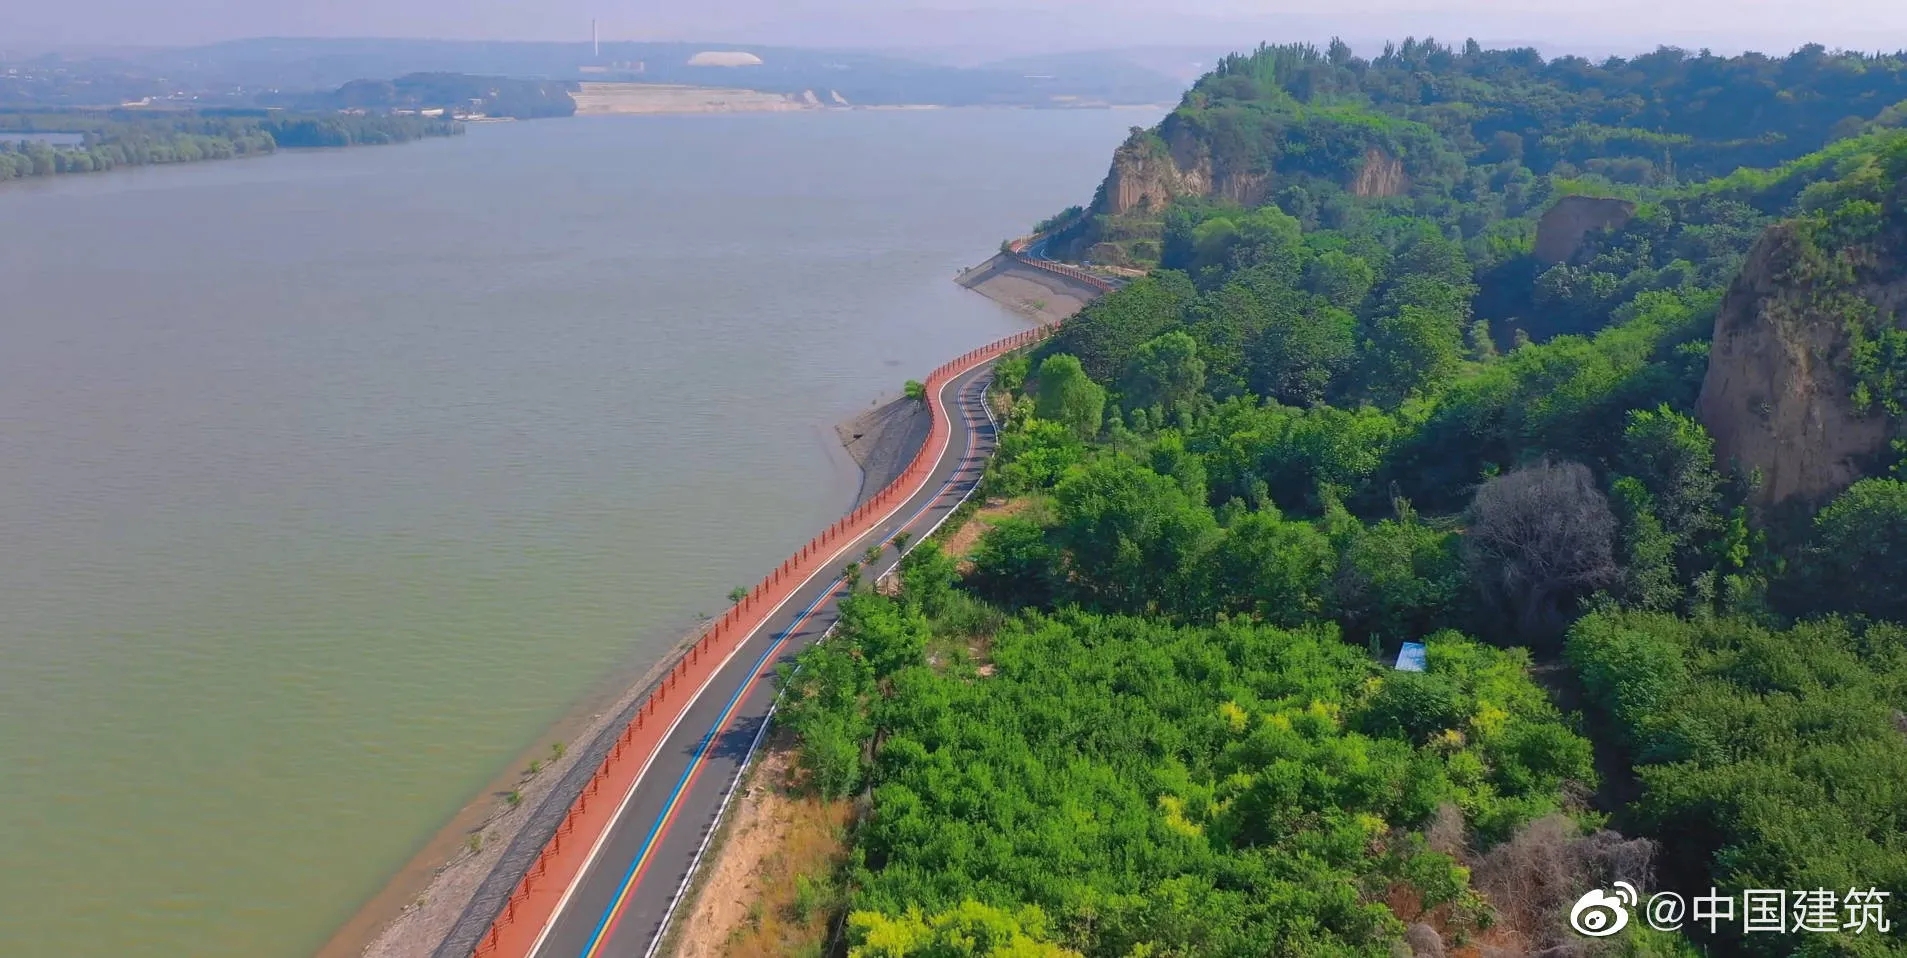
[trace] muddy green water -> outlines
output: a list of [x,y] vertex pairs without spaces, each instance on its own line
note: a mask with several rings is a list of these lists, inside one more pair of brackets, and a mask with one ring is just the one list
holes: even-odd
[[950,281],[1009,234],[1090,194],[1115,145],[1150,112],[952,112],[583,119],[477,127],[455,140],[67,178],[0,190],[0,956],[271,958],[309,954],[440,826],[607,673],[655,659],[677,631],[845,509],[859,479],[830,427],[953,354],[1024,327],[1018,319]]

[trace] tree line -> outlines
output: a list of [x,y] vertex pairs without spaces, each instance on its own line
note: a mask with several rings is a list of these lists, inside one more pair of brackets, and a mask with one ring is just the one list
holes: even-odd
[[[460,124],[435,118],[338,114],[304,115],[261,110],[154,113],[128,111],[66,112],[25,111],[0,114],[0,181],[27,177],[104,171],[118,167],[187,162],[264,154],[280,149],[400,143],[427,136],[447,136],[463,132]],[[7,133],[79,133],[79,143],[57,143],[36,139],[9,139]]]

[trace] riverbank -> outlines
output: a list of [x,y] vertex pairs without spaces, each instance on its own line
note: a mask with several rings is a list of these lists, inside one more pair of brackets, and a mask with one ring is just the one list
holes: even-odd
[[955,282],[1041,324],[1057,323],[1071,317],[1104,292],[1088,284],[1050,271],[1030,266],[1002,252],[979,265],[963,271],[956,278]]
[[918,400],[902,397],[882,403],[836,427],[837,437],[863,473],[855,502],[857,506],[901,475],[927,438],[932,425],[925,404]]
[[[106,171],[118,168],[189,163],[267,155],[280,150],[392,144],[462,134],[464,128],[454,120],[416,116],[297,113],[252,116],[195,112],[135,114],[77,110],[36,112],[0,109],[0,182]],[[46,137],[75,134],[80,139],[66,143]]]
[[578,116],[680,114],[756,112],[780,112],[823,109],[823,103],[812,92],[805,96],[762,92],[746,89],[705,87],[682,85],[617,82],[583,82],[572,96]]

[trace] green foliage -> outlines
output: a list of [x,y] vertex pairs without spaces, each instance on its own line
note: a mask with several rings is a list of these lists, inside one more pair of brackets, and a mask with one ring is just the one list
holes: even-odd
[[957,579],[957,564],[954,558],[943,552],[937,543],[929,542],[921,544],[903,558],[899,566],[903,597],[907,606],[920,612],[931,619],[942,615],[954,598]]
[[916,907],[897,917],[864,911],[851,913],[847,921],[850,958],[1067,958],[1079,955],[1049,940],[1045,915],[1036,907],[1026,906],[1011,912],[968,899],[945,911],[926,916]]
[[1361,307],[1375,283],[1376,274],[1372,265],[1366,260],[1340,250],[1325,250],[1306,266],[1304,281],[1306,290],[1322,298],[1331,305],[1341,310],[1356,311]]
[[994,385],[1009,392],[1016,392],[1020,390],[1031,370],[1030,357],[1024,353],[1015,353],[999,360],[994,366]]
[[[1638,765],[1643,793],[1630,814],[1663,844],[1661,858],[1678,887],[1767,888],[1898,888],[1907,878],[1907,805],[1899,784],[1907,774],[1907,741],[1898,704],[1907,696],[1907,634],[1894,624],[1859,628],[1831,619],[1776,632],[1733,617],[1684,622],[1664,615],[1601,613],[1582,619],[1571,632],[1567,654],[1581,672],[1587,695]],[[1898,954],[1907,947],[1907,932],[1898,921],[1889,935],[1838,936],[1853,952],[1823,950],[1825,936],[1723,933],[1719,947],[1752,955],[1829,954]]]
[[1072,570],[1071,592],[1102,608],[1133,612],[1161,609],[1180,610],[1198,607],[1202,558],[1217,538],[1217,526],[1209,509],[1191,498],[1177,482],[1136,463],[1117,458],[1095,461],[1067,478],[1056,488],[1057,522],[1054,531],[1056,543],[1065,550]]
[[1014,419],[1002,430],[993,470],[988,477],[991,490],[1007,495],[1015,495],[1050,488],[1072,467],[1082,461],[1085,455],[1085,445],[1072,429],[1057,422],[1031,417]]
[[292,104],[306,109],[332,111],[363,110],[380,113],[398,109],[443,109],[450,113],[476,112],[487,116],[523,119],[573,116],[577,107],[569,91],[574,87],[561,81],[473,75],[445,72],[418,72],[387,81],[366,79],[349,82],[332,92],[291,98]]
[[[1009,620],[992,639],[992,674],[914,667],[895,672],[886,696],[850,667],[867,658],[849,637],[804,651],[796,677],[845,673],[857,695],[791,686],[804,723],[822,728],[870,723],[881,741],[869,778],[875,810],[861,830],[849,935],[856,954],[989,954],[1063,940],[1087,954],[1265,954],[1297,941],[1307,953],[1384,954],[1403,926],[1368,890],[1407,883],[1428,907],[1448,905],[1452,928],[1476,927],[1482,916],[1466,870],[1409,833],[1445,803],[1460,808],[1486,842],[1533,816],[1553,811],[1564,780],[1590,781],[1587,744],[1572,734],[1526,674],[1527,660],[1448,633],[1430,640],[1431,677],[1397,678],[1324,629],[1289,631],[1249,626],[1175,627],[1158,621],[1074,612]],[[1440,689],[1434,731],[1417,743],[1390,731],[1399,688],[1423,679]],[[819,702],[846,711],[827,725],[814,720]]]
[[1178,322],[1182,308],[1196,294],[1189,280],[1181,274],[1169,273],[1137,280],[1112,295],[1097,300],[1064,325],[1046,348],[1049,353],[1075,355],[1088,375],[1100,381],[1111,381],[1127,368],[1140,346],[1167,331]]
[[1617,540],[1618,558],[1624,569],[1620,595],[1631,607],[1653,611],[1671,611],[1680,607],[1684,594],[1675,564],[1678,540],[1664,528],[1655,510],[1654,500],[1640,480],[1624,475],[1612,485],[1610,500],[1618,523]]
[[1393,406],[1448,381],[1460,367],[1463,357],[1461,317],[1436,313],[1418,306],[1404,306],[1397,314],[1379,319],[1372,332],[1369,350],[1370,369],[1367,375],[1371,393],[1383,403]]
[[1062,424],[1081,439],[1093,439],[1101,428],[1106,400],[1106,390],[1085,374],[1078,359],[1069,355],[1049,355],[1039,367],[1039,394],[1035,409],[1040,418]]
[[1050,605],[1056,593],[1062,556],[1058,548],[1049,542],[1045,528],[1027,520],[1009,518],[1000,521],[982,537],[973,555],[974,570],[971,582],[976,591],[1011,607]]
[[1311,522],[1286,520],[1272,507],[1245,515],[1229,524],[1212,555],[1212,601],[1217,607],[1247,612],[1276,625],[1295,628],[1324,614],[1333,598],[1333,577],[1338,561],[1337,551],[1326,535]]
[[1713,442],[1702,425],[1690,417],[1662,404],[1653,409],[1641,409],[1630,411],[1616,465],[1626,474],[1636,477],[1652,498],[1654,509],[1670,534],[1691,545],[1718,526],[1716,511],[1720,503],[1722,480],[1717,470]]
[[1139,348],[1121,383],[1121,393],[1128,405],[1147,408],[1158,406],[1169,415],[1180,408],[1188,408],[1203,394],[1205,382],[1204,362],[1197,356],[1197,343],[1183,331],[1174,331],[1153,339]]
[[1820,611],[1842,610],[1895,621],[1907,621],[1907,484],[1893,479],[1867,479],[1855,484],[1826,507],[1814,518],[1813,533],[1802,569],[1807,591],[1804,607]]
[[[1343,45],[1270,47],[1223,61],[1155,131],[1136,130],[1115,162],[1157,169],[1192,158],[1220,193],[1115,216],[1106,195],[1052,237],[1053,246],[1118,255],[1156,243],[1161,268],[1090,305],[1038,352],[1037,397],[1018,397],[987,479],[989,493],[1033,497],[1035,507],[986,531],[962,583],[937,553],[904,565],[899,600],[868,596],[838,641],[804,654],[790,705],[817,788],[872,795],[852,880],[859,927],[891,935],[898,953],[967,954],[1061,942],[1085,955],[1388,954],[1401,930],[1384,900],[1420,901],[1459,940],[1487,919],[1464,866],[1416,835],[1441,805],[1457,808],[1479,853],[1592,786],[1591,750],[1528,675],[1537,644],[1559,692],[1581,687],[1608,757],[1639,767],[1640,799],[1583,814],[1660,841],[1660,887],[1904,887],[1907,637],[1874,619],[1907,618],[1907,484],[1863,481],[1792,536],[1757,528],[1743,502],[1754,477],[1730,476],[1694,412],[1719,303],[1751,247],[1783,217],[1794,264],[1774,280],[1804,291],[1802,307],[1847,323],[1854,403],[1896,418],[1907,408],[1907,331],[1860,291],[1907,261],[1907,138],[1883,107],[1907,101],[1907,61],[1804,49],[1783,60],[1668,51],[1602,63],[1410,40],[1364,62]],[[1538,216],[1570,194],[1626,197],[1637,204],[1627,223],[1589,233],[1561,264],[1534,259]],[[1704,942],[1719,952],[1901,954],[1900,934]],[[1688,956],[1687,939],[1640,929],[1608,945],[1613,954]],[[1430,671],[1400,674],[1374,664],[1408,639],[1428,644]],[[1760,597],[1766,581],[1780,611],[1865,616],[1782,628]],[[998,385],[1024,392],[1031,364],[1001,366]]]
[[1404,738],[1419,746],[1427,744],[1433,736],[1458,726],[1464,717],[1461,692],[1453,681],[1441,674],[1401,672],[1385,678],[1363,712],[1361,728],[1369,734]]
[[1353,637],[1391,643],[1413,639],[1452,623],[1463,604],[1466,580],[1455,534],[1427,527],[1409,507],[1399,507],[1397,517],[1366,525],[1356,521],[1335,506],[1324,523],[1339,557],[1326,609]]

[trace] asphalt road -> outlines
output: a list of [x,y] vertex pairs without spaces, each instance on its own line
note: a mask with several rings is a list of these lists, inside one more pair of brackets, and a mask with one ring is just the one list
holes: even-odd
[[[671,906],[765,724],[775,696],[774,670],[825,634],[835,623],[843,581],[824,572],[802,587],[741,644],[740,649],[692,703],[618,813],[616,820],[543,932],[533,955],[537,958],[639,958],[652,952]],[[984,391],[992,370],[990,362],[946,384],[937,400],[950,414],[951,437],[946,451],[921,492],[901,506],[890,519],[849,546],[840,563],[857,560],[871,544],[888,541],[904,529],[917,542],[958,506],[977,482],[996,439],[984,406]],[[864,581],[873,581],[900,561],[897,551],[889,547],[878,564],[864,572]]]

